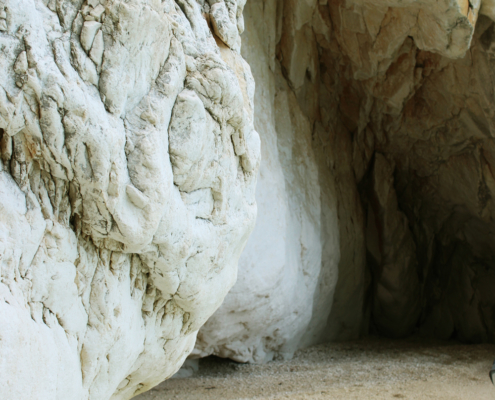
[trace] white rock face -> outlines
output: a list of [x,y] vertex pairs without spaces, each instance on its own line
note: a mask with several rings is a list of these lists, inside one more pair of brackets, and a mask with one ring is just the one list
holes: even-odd
[[[3,0],[0,4],[0,151],[0,398],[7,399],[128,399],[146,390],[175,373],[193,347],[198,329],[218,307],[236,279],[238,259],[255,224],[256,206],[254,193],[260,158],[260,141],[253,125],[254,78],[239,52],[243,1],[196,1],[98,0],[79,1]],[[213,24],[216,38],[207,24]]]
[[237,282],[220,308],[200,331],[193,356],[200,357],[213,354],[243,362],[265,362],[276,356],[290,357],[299,346],[317,341],[320,337],[331,309],[338,270],[339,255],[339,236],[333,179],[323,161],[323,157],[312,145],[312,128],[289,87],[276,82],[278,71],[271,71],[268,51],[263,40],[272,34],[270,21],[275,15],[276,8],[268,6],[264,10],[261,2],[249,1],[246,11],[246,32],[243,36],[243,55],[250,63],[256,80],[259,84],[255,99],[255,127],[262,135],[262,159],[257,188],[258,217],[255,229],[241,257]]

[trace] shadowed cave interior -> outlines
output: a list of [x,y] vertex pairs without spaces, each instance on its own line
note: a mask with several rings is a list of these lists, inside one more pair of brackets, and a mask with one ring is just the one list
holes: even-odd
[[[246,4],[242,54],[250,64],[256,81],[255,128],[262,133],[262,164],[256,195],[275,189],[263,180],[273,161],[263,161],[278,156],[284,172],[287,192],[300,190],[304,192],[289,211],[296,213],[307,204],[314,204],[313,196],[319,196],[321,211],[314,218],[319,219],[321,247],[321,266],[313,298],[311,319],[296,344],[277,346],[274,354],[282,355],[309,344],[356,339],[370,334],[400,339],[414,334],[424,338],[453,339],[466,343],[494,343],[495,325],[494,211],[495,179],[493,173],[495,159],[494,132],[494,23],[486,15],[479,15],[472,38],[445,44],[443,30],[429,31],[433,20],[412,20],[418,8],[386,7],[376,11],[358,1],[349,4],[336,0],[314,4],[295,1],[284,2],[251,0]],[[237,294],[243,287],[243,269],[250,271],[248,257],[256,259],[255,248],[248,243],[245,260],[241,257],[238,282],[220,309],[200,332],[197,347],[206,348],[211,337],[220,342],[205,353],[243,360],[222,347],[220,338],[212,332],[227,320],[228,301],[250,300]],[[275,206],[258,199],[258,225],[263,226]],[[250,242],[274,239],[255,229]],[[308,159],[313,159],[315,182],[309,183],[311,170]],[[276,145],[266,138],[273,125]],[[324,289],[332,280],[335,284],[333,291]],[[421,28],[431,35],[427,40],[421,35]],[[338,263],[338,277],[330,272]],[[297,135],[306,136],[308,142],[298,141]],[[337,234],[338,250],[331,243]],[[278,150],[267,154],[271,146]]]

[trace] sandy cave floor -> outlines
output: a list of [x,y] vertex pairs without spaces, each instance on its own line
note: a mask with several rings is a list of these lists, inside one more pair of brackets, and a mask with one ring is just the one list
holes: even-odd
[[189,378],[167,380],[147,393],[134,398],[140,400],[162,400],[171,399],[194,400],[253,399],[289,399],[293,400],[312,399],[477,399],[495,399],[495,388],[490,382],[488,374],[495,356],[495,345],[463,345],[453,342],[427,342],[411,339],[404,341],[394,341],[382,339],[368,339],[355,342],[321,345],[298,351],[291,361],[276,361],[263,365],[240,364],[227,360],[211,357],[200,361],[199,371]]

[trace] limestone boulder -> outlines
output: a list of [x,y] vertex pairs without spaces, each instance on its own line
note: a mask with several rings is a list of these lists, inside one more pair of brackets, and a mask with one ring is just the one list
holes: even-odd
[[[243,1],[234,2],[82,0],[74,1],[6,0],[0,3],[0,306],[0,398],[5,399],[129,399],[173,375],[193,348],[198,330],[219,305],[236,279],[238,260],[256,221],[255,185],[260,159],[260,141],[253,124],[254,83],[249,67],[238,52]],[[228,9],[229,36],[209,26],[216,17],[214,5]]]

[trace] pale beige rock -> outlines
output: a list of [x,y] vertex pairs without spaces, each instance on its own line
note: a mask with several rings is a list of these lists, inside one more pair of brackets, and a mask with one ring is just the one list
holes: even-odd
[[94,21],[85,21],[81,33],[81,44],[85,50],[89,52],[93,44],[93,42],[101,26],[101,23]]
[[103,59],[104,48],[103,33],[100,29],[94,39],[92,45],[89,55],[91,59],[96,65],[98,67],[100,67],[102,63]]
[[[236,279],[238,260],[255,222],[256,206],[254,193],[260,160],[259,137],[253,126],[254,79],[239,53],[223,45],[220,50],[203,14],[209,10],[193,1],[71,1],[5,0],[1,4],[9,34],[0,33],[0,343],[0,398],[5,399],[129,399],[173,375],[193,348],[198,330],[219,305]],[[237,154],[232,137],[242,137],[243,154]],[[203,119],[196,117],[195,110],[202,110]],[[195,101],[183,103],[186,94]]]

